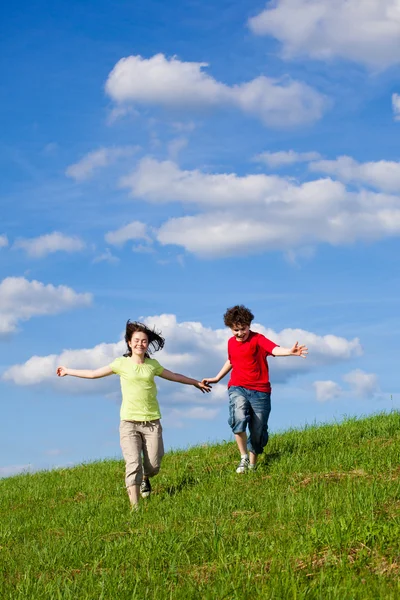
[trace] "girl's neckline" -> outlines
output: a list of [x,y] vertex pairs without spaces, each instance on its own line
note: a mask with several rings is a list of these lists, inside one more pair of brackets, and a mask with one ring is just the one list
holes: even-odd
[[137,366],[144,365],[146,360],[146,356],[143,361],[143,362],[138,363],[138,362],[133,361],[131,357],[128,356],[127,358],[130,362],[132,364]]

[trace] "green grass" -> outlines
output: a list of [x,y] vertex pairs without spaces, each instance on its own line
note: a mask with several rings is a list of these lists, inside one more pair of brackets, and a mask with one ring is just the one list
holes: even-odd
[[234,471],[238,458],[234,443],[197,448],[166,454],[161,474],[153,480],[154,496],[143,503],[137,515],[130,513],[124,486],[123,462],[106,461],[63,470],[21,475],[0,481],[0,600],[40,600],[49,599],[72,600],[178,599],[185,598],[218,600],[299,599],[400,599],[400,413],[392,413],[359,420],[351,419],[339,424],[310,427],[272,436],[256,474],[236,475]]

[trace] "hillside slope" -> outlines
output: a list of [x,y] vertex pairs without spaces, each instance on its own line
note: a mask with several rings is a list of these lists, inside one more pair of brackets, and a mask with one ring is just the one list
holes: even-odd
[[255,474],[235,475],[237,456],[233,443],[195,448],[166,454],[161,475],[154,479],[154,495],[136,515],[130,513],[123,484],[123,462],[106,461],[63,470],[23,475],[0,481],[0,599],[5,600],[29,599],[124,600],[199,598],[215,600],[272,599],[400,599],[400,413],[393,412],[360,420],[349,420],[341,424],[319,426],[272,436]]

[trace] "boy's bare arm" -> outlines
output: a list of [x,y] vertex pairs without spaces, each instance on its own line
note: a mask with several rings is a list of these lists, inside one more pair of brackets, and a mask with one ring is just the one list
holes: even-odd
[[202,382],[205,383],[218,383],[224,377],[229,373],[232,368],[232,365],[229,359],[225,362],[225,363],[220,371],[216,377],[207,378],[203,378]]
[[304,345],[299,345],[297,341],[292,348],[285,348],[280,346],[276,346],[272,351],[272,356],[299,356],[305,359],[308,353],[308,348]]

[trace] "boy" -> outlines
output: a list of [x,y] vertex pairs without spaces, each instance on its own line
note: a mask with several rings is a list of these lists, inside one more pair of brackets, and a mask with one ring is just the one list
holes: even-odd
[[[297,341],[292,348],[282,348],[261,334],[251,331],[250,326],[254,316],[250,310],[241,304],[228,309],[224,315],[224,324],[230,328],[233,335],[228,342],[228,359],[216,377],[202,379],[204,384],[217,383],[232,370],[232,374],[228,383],[229,405],[229,418],[228,422],[232,429],[242,458],[235,472],[240,473],[256,469],[258,455],[262,453],[268,441],[268,420],[271,408],[271,388],[268,369],[267,356],[299,356],[305,358],[309,350],[303,345],[299,345]],[[246,428],[248,424],[249,430],[249,437],[247,441]],[[250,454],[249,461],[248,449]]]

